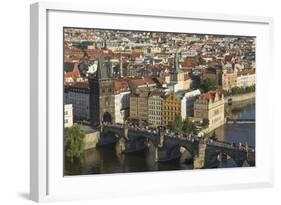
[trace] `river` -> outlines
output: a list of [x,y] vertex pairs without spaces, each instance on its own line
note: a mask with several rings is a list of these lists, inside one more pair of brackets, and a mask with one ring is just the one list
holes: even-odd
[[[100,147],[86,151],[85,152],[82,158],[78,160],[71,161],[67,159],[65,161],[65,168],[64,175],[80,175],[97,174],[120,173],[135,172],[156,171],[179,170],[187,170],[192,169],[192,164],[187,164],[176,161],[168,163],[155,163],[154,148],[152,147],[139,153],[123,155],[116,152],[114,147],[109,148]],[[255,146],[255,123],[253,124],[227,124],[215,130],[216,136],[219,140],[223,140],[228,142],[243,143],[247,143],[248,145]],[[255,119],[255,100],[228,106],[226,107],[227,115],[232,117],[230,118],[243,119]],[[230,159],[225,162],[220,163],[219,167],[236,167],[235,162]]]

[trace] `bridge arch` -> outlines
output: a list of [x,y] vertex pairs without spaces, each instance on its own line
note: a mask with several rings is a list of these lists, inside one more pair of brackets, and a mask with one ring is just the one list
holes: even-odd
[[242,167],[242,166],[246,161],[247,163],[247,154],[241,151],[233,150],[217,150],[210,158],[210,160],[216,160],[219,162],[219,166],[220,166],[224,165],[221,163],[227,163],[225,162],[232,163],[233,163],[231,167],[233,167],[233,165],[238,167]]
[[109,130],[105,130],[101,133],[99,145],[105,145],[116,144],[117,142],[120,137],[118,134],[113,131]]
[[168,154],[168,158],[173,159],[174,159],[178,158],[180,163],[192,163],[194,159],[194,152],[191,146],[190,146],[186,144],[175,144],[175,145],[169,148],[167,154]]
[[193,163],[194,157],[194,152],[192,148],[193,147],[191,147],[187,145],[180,145],[180,152],[181,154],[180,159],[180,163],[184,163],[188,164]]
[[109,112],[105,112],[103,115],[103,122],[113,123],[112,122],[112,117],[110,113]]

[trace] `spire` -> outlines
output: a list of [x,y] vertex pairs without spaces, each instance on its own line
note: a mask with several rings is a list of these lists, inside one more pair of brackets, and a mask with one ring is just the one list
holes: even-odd
[[107,79],[111,78],[110,69],[107,64],[104,58],[102,57],[101,56],[98,60],[97,73],[96,75],[99,80],[106,79]]
[[179,71],[179,63],[180,53],[178,49],[175,54],[174,63],[173,71],[176,73],[180,72]]

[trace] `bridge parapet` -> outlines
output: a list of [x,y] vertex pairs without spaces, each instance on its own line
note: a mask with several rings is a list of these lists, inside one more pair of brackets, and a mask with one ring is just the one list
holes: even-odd
[[217,164],[218,156],[221,153],[228,155],[236,161],[240,166],[240,162],[247,160],[251,165],[254,164],[255,158],[255,148],[247,145],[238,145],[230,143],[208,139],[203,139],[197,136],[191,135],[180,135],[173,133],[168,133],[163,130],[159,129],[152,129],[142,128],[131,126],[127,124],[123,125],[112,124],[108,124],[103,127],[103,133],[112,133],[120,138],[123,138],[123,147],[126,147],[125,152],[132,152],[141,149],[145,148],[146,142],[151,141],[156,148],[155,153],[155,159],[161,161],[167,161],[171,159],[179,157],[180,152],[179,151],[180,147],[183,147],[190,152],[193,157],[194,161],[194,168],[201,168],[210,166],[214,166],[214,164]]

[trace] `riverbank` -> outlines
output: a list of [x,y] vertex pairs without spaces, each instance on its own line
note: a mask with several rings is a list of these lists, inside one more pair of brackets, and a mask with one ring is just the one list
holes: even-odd
[[228,96],[227,95],[224,99],[226,104],[227,103],[238,102],[251,100],[254,99],[255,99],[255,92],[251,92],[251,93],[240,94]]

